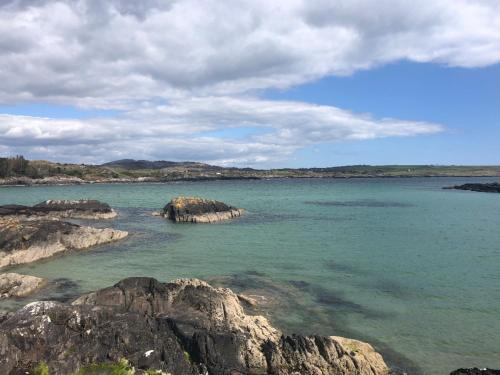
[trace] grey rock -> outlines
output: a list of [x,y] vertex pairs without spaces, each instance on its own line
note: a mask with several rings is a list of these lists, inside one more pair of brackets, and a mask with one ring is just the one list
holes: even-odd
[[81,296],[70,304],[51,302],[36,302],[26,306],[0,323],[0,373],[8,375],[28,370],[41,361],[47,362],[52,375],[68,374],[80,370],[88,364],[115,361],[125,357],[136,369],[156,369],[178,375],[198,374],[237,375],[249,374],[310,375],[344,374],[361,375],[387,375],[389,371],[381,356],[368,344],[343,338],[311,336],[285,336],[261,316],[248,315],[243,308],[237,295],[227,288],[215,288],[197,279],[183,279],[163,284],[152,278],[128,278],[114,286]]

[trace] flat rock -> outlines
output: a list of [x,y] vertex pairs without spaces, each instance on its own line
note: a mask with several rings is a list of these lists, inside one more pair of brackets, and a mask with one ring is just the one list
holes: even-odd
[[472,191],[481,192],[500,193],[500,183],[468,183],[466,184],[453,186],[449,187],[445,187],[444,189],[450,189],[465,190]]
[[19,297],[23,297],[28,295],[32,293],[44,285],[45,285],[46,281],[45,279],[33,276],[17,274],[18,273],[4,273],[0,275],[0,299],[4,298]]
[[178,222],[205,223],[211,223],[235,218],[241,216],[244,210],[230,206],[222,202],[195,197],[175,197],[163,208],[163,216],[173,221]]
[[70,304],[51,302],[35,302],[6,317],[0,325],[0,373],[8,375],[29,371],[40,362],[46,362],[52,375],[70,374],[80,370],[90,363],[115,362],[125,357],[138,371],[154,369],[178,375],[212,374],[223,375],[262,375],[266,374],[287,375],[388,375],[390,371],[383,359],[369,344],[337,337],[306,336],[298,335],[287,336],[272,326],[265,317],[246,313],[237,295],[227,288],[215,288],[198,279],[183,279],[168,283],[161,283],[151,278],[128,278],[111,287],[81,296]]
[[123,238],[127,236],[128,232],[108,228],[102,229],[84,226],[57,220],[42,219],[36,220],[2,219],[0,222],[0,267],[31,262],[73,249],[82,249],[97,245],[115,241]]
[[95,200],[48,200],[32,206],[16,205],[6,205],[0,206],[0,217],[6,218],[13,217],[34,219],[43,218],[63,218],[86,219],[108,219],[116,217],[117,213],[106,203]]

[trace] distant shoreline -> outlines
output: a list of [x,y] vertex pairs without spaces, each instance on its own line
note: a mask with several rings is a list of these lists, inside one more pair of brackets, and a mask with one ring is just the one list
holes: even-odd
[[56,163],[42,160],[28,160],[21,156],[10,158],[0,158],[0,186],[53,185],[72,185],[106,183],[163,183],[185,181],[251,180],[303,178],[333,178],[337,179],[358,178],[405,178],[428,177],[461,177],[465,178],[482,177],[500,177],[500,166],[447,166],[425,165],[386,165],[382,166],[360,165],[317,168],[296,168],[262,169],[227,167],[212,165],[196,162],[149,161],[143,160],[124,159],[100,165]]
[[24,183],[10,183],[0,180],[0,187],[20,187],[43,186],[71,186],[85,185],[122,184],[168,184],[182,182],[200,182],[223,181],[268,180],[317,179],[333,179],[337,180],[360,179],[402,179],[406,178],[410,179],[417,178],[500,178],[500,175],[404,175],[398,176],[392,175],[370,176],[361,176],[287,176],[265,177],[216,177],[194,178],[186,178],[167,180],[145,180],[141,179],[119,180],[97,180],[67,181],[57,181],[51,182],[34,179]]

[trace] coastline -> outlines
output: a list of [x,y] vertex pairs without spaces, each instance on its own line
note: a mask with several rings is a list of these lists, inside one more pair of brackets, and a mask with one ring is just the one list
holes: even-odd
[[61,181],[48,182],[43,180],[33,179],[28,182],[22,184],[16,183],[13,184],[0,180],[0,188],[5,187],[20,187],[43,186],[66,186],[114,184],[164,184],[184,182],[200,182],[223,181],[267,180],[286,180],[295,179],[299,180],[306,179],[336,179],[340,180],[353,179],[402,179],[406,178],[410,179],[417,178],[500,178],[500,175],[463,175],[459,174],[453,175],[447,175],[441,174],[439,175],[372,175],[334,176],[287,176],[247,177],[231,177],[227,176],[221,177],[195,177],[175,179],[152,179],[146,178],[126,179],[114,180],[116,179],[102,180]]

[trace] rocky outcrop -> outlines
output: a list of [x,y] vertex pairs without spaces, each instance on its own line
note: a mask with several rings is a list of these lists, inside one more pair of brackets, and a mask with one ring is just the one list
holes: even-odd
[[212,374],[217,375],[269,374],[284,375],[328,375],[332,374],[387,375],[390,371],[381,356],[369,345],[358,341],[335,337],[305,336],[285,336],[264,317],[246,314],[238,296],[227,288],[214,288],[202,281],[194,279],[182,280],[164,284],[150,278],[129,278],[109,288],[81,296],[71,304],[51,302],[36,302],[26,306],[0,323],[0,373],[9,375],[28,371],[43,360],[53,375],[73,373],[92,363],[113,362],[125,358],[138,370],[155,369],[178,375]]
[[0,222],[0,267],[23,263],[27,263],[52,256],[59,253],[72,249],[81,249],[118,240],[128,236],[127,232],[108,228],[101,229],[84,226],[57,220],[40,219],[34,220],[2,219]]
[[117,213],[106,203],[95,200],[48,200],[32,206],[14,205],[8,205],[0,206],[0,218],[24,218],[28,219],[49,218],[63,218],[86,219],[108,219],[116,217]]
[[444,189],[451,189],[464,190],[480,192],[499,193],[500,193],[500,183],[468,183],[466,184],[453,186],[449,187],[445,187]]
[[45,279],[33,276],[17,274],[18,273],[5,273],[0,275],[0,299],[4,298],[19,297],[23,297],[28,295],[32,293],[44,285],[45,285],[46,281]]
[[178,197],[171,200],[163,209],[163,216],[173,221],[177,222],[210,223],[232,219],[242,215],[243,210],[228,205],[222,202],[194,197]]
[[500,375],[500,370],[496,370],[485,368],[461,368],[450,373],[450,375]]

